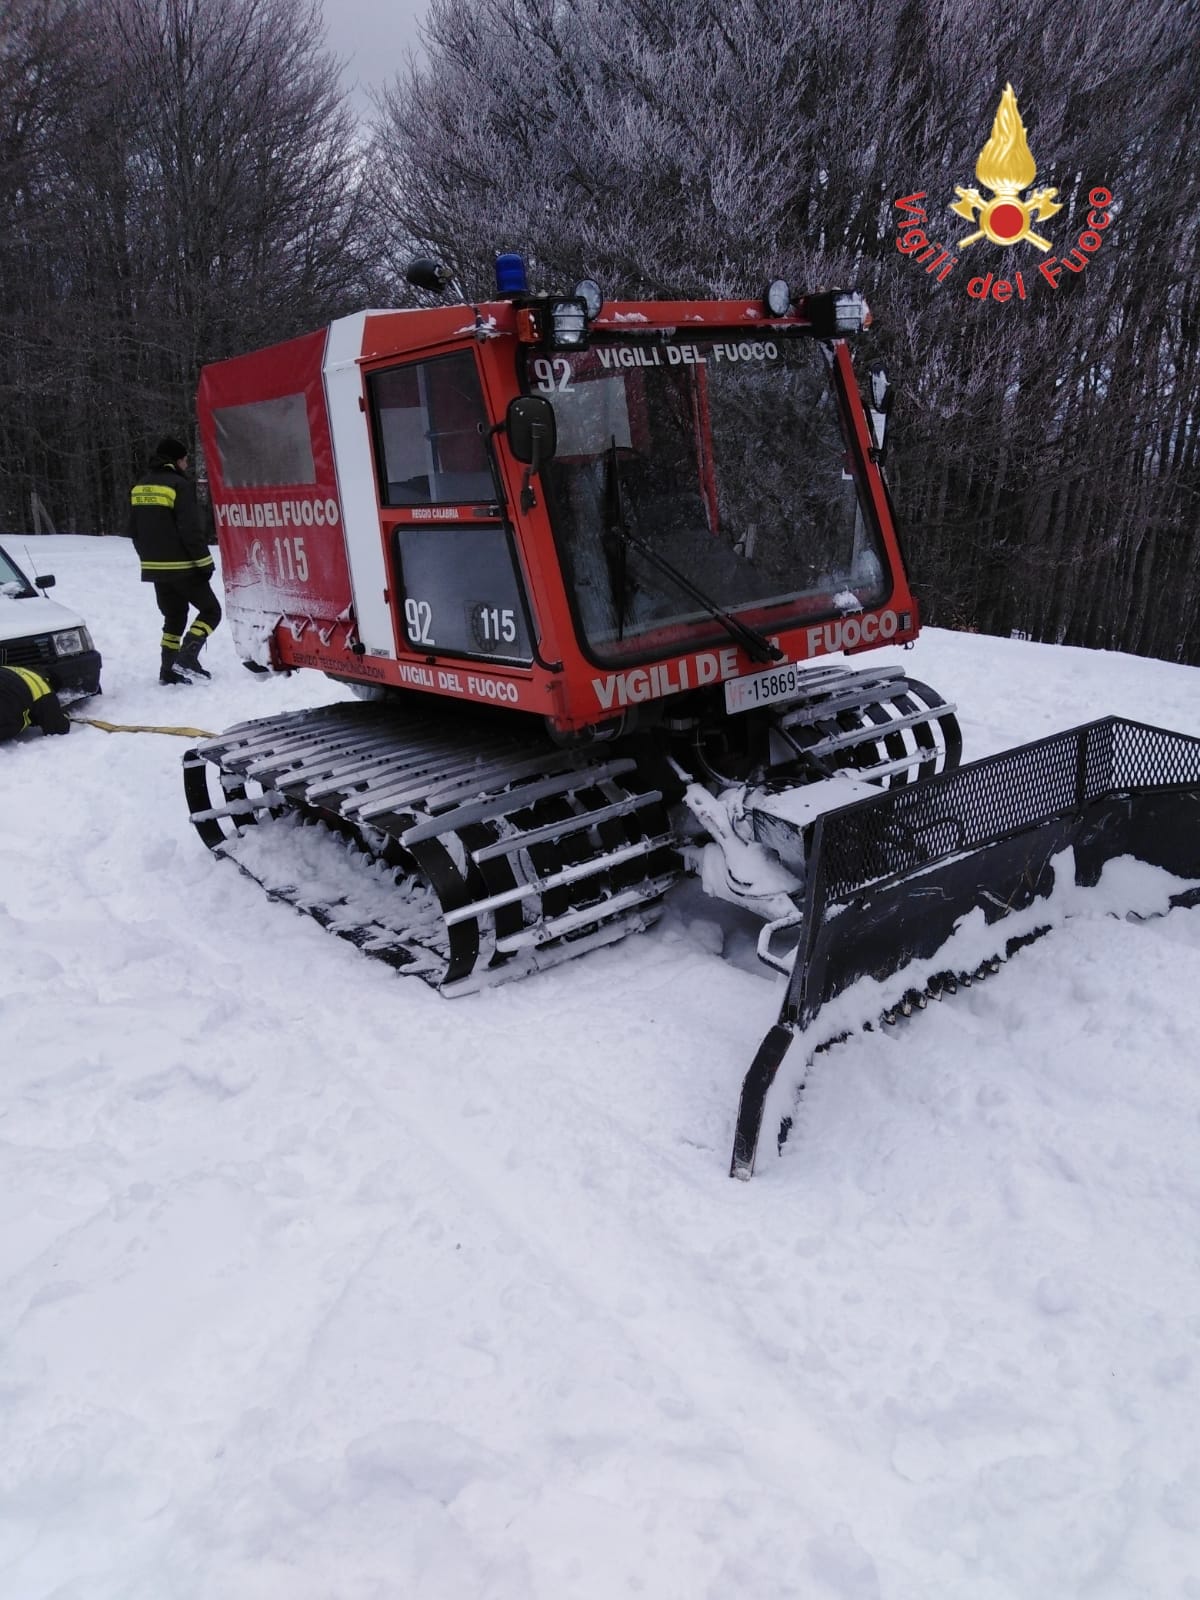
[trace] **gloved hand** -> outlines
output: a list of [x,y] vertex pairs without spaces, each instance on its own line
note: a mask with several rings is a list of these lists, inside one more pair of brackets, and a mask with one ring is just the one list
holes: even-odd
[[37,723],[46,734],[68,734],[71,727],[70,721],[54,694],[44,697],[36,703],[31,713],[31,720]]

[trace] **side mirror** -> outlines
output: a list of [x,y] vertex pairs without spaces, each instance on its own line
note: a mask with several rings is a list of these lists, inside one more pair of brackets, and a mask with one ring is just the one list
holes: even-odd
[[40,590],[45,590],[55,586],[56,580],[55,575],[39,576],[34,579],[35,584]]
[[521,509],[528,512],[536,503],[531,479],[541,472],[543,465],[554,457],[557,445],[556,416],[549,400],[536,396],[521,396],[512,400],[507,409],[505,425],[510,448],[516,459],[526,464],[520,499]]
[[517,460],[528,465],[533,473],[540,471],[542,465],[554,457],[557,445],[555,412],[549,400],[538,396],[522,396],[512,400],[507,409],[505,426],[510,449]]
[[894,393],[883,365],[875,365],[870,369],[869,380],[871,419],[878,457],[882,460],[884,454],[887,419],[894,401]]

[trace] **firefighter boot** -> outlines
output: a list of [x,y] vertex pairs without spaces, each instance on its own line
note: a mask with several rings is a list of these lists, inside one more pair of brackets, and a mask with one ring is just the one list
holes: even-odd
[[180,671],[206,679],[211,679],[211,673],[199,663],[199,654],[206,640],[207,635],[198,635],[189,631],[183,638],[178,652],[177,665]]
[[178,671],[176,665],[180,651],[163,646],[161,653],[161,660],[159,680],[160,685],[167,685],[190,684],[192,680]]

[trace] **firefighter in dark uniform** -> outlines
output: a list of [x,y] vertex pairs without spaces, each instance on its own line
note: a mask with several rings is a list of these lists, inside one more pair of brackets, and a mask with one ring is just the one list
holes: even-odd
[[14,737],[31,726],[38,726],[46,734],[67,734],[70,730],[71,724],[57,699],[49,679],[37,670],[0,665],[0,740]]
[[[148,469],[132,488],[129,532],[140,559],[142,581],[154,584],[157,603],[164,619],[159,680],[161,684],[187,684],[191,673],[207,679],[212,676],[198,661],[202,647],[221,619],[221,609],[209,583],[214,567],[200,519],[194,487],[186,476],[188,448],[176,438],[166,437],[158,442]],[[189,628],[189,607],[197,613]]]

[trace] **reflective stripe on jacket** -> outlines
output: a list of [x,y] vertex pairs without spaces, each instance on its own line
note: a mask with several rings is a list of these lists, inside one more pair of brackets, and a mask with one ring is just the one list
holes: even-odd
[[215,565],[202,532],[193,485],[173,464],[155,462],[131,489],[129,531],[140,559],[142,580],[150,582],[174,574],[210,574]]

